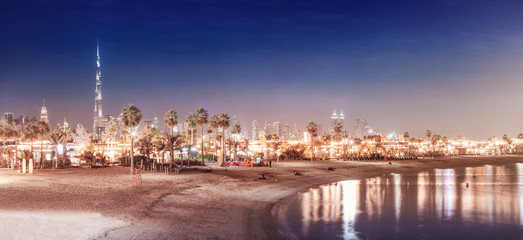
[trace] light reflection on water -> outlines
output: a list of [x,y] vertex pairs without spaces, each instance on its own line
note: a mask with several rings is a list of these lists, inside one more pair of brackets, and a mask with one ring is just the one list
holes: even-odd
[[[457,169],[438,169],[408,175],[392,174],[369,179],[345,181],[321,186],[299,195],[280,210],[277,220],[280,232],[284,238],[309,239],[465,239],[473,238],[480,239],[517,239],[522,237],[523,231],[523,164],[511,164],[504,166],[493,166],[473,167]],[[467,189],[466,183],[471,184]]]

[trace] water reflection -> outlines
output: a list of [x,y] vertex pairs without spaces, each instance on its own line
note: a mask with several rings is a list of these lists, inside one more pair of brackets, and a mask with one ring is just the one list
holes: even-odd
[[[403,238],[413,239],[426,238],[514,238],[523,232],[523,176],[523,164],[512,164],[505,166],[488,166],[457,169],[437,169],[410,175],[392,174],[364,180],[345,181],[318,187],[300,195],[286,207],[285,217],[278,220],[280,225],[286,225],[285,231],[293,231],[292,235],[282,234],[287,238],[312,239],[380,239]],[[471,184],[468,188],[465,183]]]

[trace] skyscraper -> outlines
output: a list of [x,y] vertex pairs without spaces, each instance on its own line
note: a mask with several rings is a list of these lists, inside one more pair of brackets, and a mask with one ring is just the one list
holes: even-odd
[[9,122],[7,123],[11,123],[11,125],[14,121],[14,114],[10,112],[6,112],[8,113],[5,113],[5,119]]
[[43,105],[41,109],[40,121],[46,121],[44,122],[49,123],[47,110],[45,104],[45,98],[43,101]]
[[334,127],[337,123],[341,123],[343,127],[344,119],[345,115],[344,117],[343,111],[340,112],[340,115],[337,115],[334,109],[334,113],[331,116],[331,125],[329,129],[329,131],[332,135],[334,132]]
[[97,59],[96,63],[97,67],[96,72],[96,77],[95,100],[94,117],[93,132],[93,139],[97,140],[100,139],[103,132],[105,128],[105,125],[103,120],[102,103],[102,83],[101,79],[100,58],[100,54],[98,40],[97,42]]
[[258,139],[259,137],[259,129],[257,120],[253,120],[252,125],[252,135],[251,139]]
[[344,121],[344,115],[342,110],[339,116],[339,117],[338,121],[342,124],[343,127]]
[[282,136],[282,130],[281,123],[279,122],[274,122],[273,124],[272,133],[275,133],[280,139]]
[[368,125],[366,120],[364,119],[356,119],[354,127],[354,137],[356,138],[360,138],[360,139],[366,136],[367,134]]
[[271,125],[269,122],[270,121],[265,121],[264,126],[264,131],[266,135],[266,136],[272,134]]
[[159,129],[159,121],[158,117],[155,116],[153,121],[154,125],[154,127]]
[[285,140],[289,140],[291,135],[290,130],[290,126],[287,124],[286,123],[283,127],[282,132],[282,138]]

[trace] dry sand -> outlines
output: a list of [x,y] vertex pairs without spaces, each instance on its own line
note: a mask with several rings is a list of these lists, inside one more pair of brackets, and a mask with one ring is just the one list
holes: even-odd
[[[7,169],[0,169],[0,239],[280,239],[271,210],[278,201],[321,184],[343,180],[367,178],[393,172],[398,173],[413,172],[437,168],[445,168],[516,162],[523,162],[523,157],[464,157],[460,158],[395,161],[390,165],[386,162],[349,162],[329,160],[325,161],[291,161],[275,163],[273,168],[263,167],[250,168],[246,167],[214,168],[208,173],[209,167],[184,170],[181,174],[166,174],[159,172],[146,172],[142,174],[143,182],[142,186],[132,186],[128,168],[114,167],[99,169],[88,169],[36,170],[34,175],[23,175]],[[266,180],[255,180],[265,173]],[[302,174],[296,177],[292,171],[297,171]],[[336,171],[328,171],[327,167],[333,167]]]

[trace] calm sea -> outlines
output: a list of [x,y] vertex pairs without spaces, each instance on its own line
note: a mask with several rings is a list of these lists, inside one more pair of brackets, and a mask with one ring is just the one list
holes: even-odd
[[389,174],[369,179],[345,181],[324,185],[314,188],[280,204],[274,211],[279,231],[284,239],[523,239],[523,164],[498,165],[450,169],[438,169],[411,174]]

